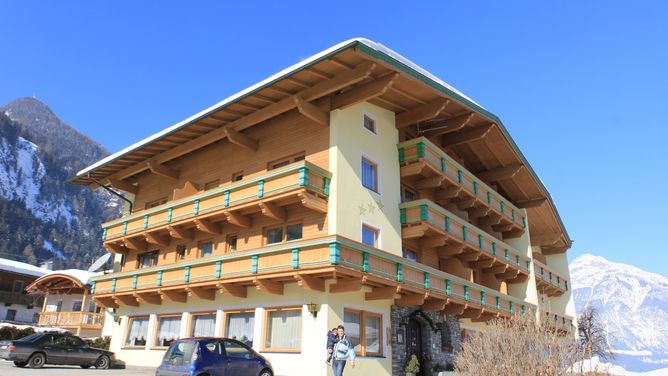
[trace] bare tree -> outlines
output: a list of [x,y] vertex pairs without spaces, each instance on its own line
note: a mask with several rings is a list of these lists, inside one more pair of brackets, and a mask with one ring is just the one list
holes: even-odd
[[578,318],[578,328],[580,344],[582,350],[585,357],[589,359],[596,355],[601,361],[608,362],[614,360],[614,354],[608,343],[609,336],[600,319],[600,315],[597,309],[592,306],[587,306]]

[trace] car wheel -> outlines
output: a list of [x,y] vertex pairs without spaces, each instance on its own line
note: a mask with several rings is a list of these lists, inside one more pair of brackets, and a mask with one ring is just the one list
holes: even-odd
[[40,353],[36,353],[31,356],[28,360],[27,365],[31,368],[42,368],[46,361],[46,358],[44,354]]
[[27,362],[13,361],[15,362],[13,362],[16,367],[23,368],[27,365]]
[[88,365],[81,365],[79,366],[83,369],[88,369],[92,366]]
[[262,370],[259,376],[272,376],[272,372],[268,369],[263,369],[265,370]]
[[108,369],[110,366],[110,358],[106,355],[101,355],[97,360],[95,364],[95,367],[98,369]]

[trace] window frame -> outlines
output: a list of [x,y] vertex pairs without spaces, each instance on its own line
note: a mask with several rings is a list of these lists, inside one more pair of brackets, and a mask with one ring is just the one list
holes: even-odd
[[402,203],[407,202],[411,202],[406,200],[405,199],[405,193],[408,192],[412,193],[416,197],[415,200],[419,200],[419,195],[418,191],[403,184],[400,187],[400,199]]
[[[211,239],[203,239],[205,240],[200,240],[198,243],[198,258],[207,257],[213,256],[215,251],[215,242]],[[211,246],[211,254],[207,256],[203,255],[202,245],[210,242]]]
[[[300,152],[296,153],[271,161],[267,163],[267,170],[269,171],[284,167],[293,163],[300,161],[305,160],[305,156],[306,154],[304,150]],[[281,166],[276,166],[279,165]]]
[[[137,254],[136,263],[136,270],[149,268],[157,266],[159,263],[159,259],[160,251],[158,250],[152,250],[154,251],[150,251]],[[143,256],[154,255],[154,258],[151,259],[151,265],[147,266],[142,266],[141,259]]]
[[[362,222],[361,235],[360,242],[365,245],[371,247],[375,248],[380,249],[381,245],[381,231],[379,227],[370,224],[366,222]],[[374,238],[375,244],[373,245],[366,244],[364,241],[364,234],[365,228],[371,229],[374,233],[375,234]]]
[[145,210],[147,210],[166,204],[168,200],[168,196],[164,196],[154,200],[148,201],[145,204]]
[[[366,112],[362,114],[362,127],[373,134],[374,135],[378,135],[378,122],[375,116],[374,116]],[[369,129],[366,125],[366,119],[367,119],[371,120],[373,129]]]
[[[127,323],[124,334],[121,349],[145,349],[149,342],[149,337],[148,339],[149,334],[148,325],[150,322],[150,315],[137,315],[133,316],[127,316]],[[133,321],[137,319],[146,319],[147,324],[146,337],[146,344],[142,345],[127,345],[128,340],[128,336],[129,336]]]
[[216,335],[215,325],[217,320],[217,313],[214,309],[214,311],[207,311],[191,312],[189,316],[187,327],[187,331],[186,332],[189,338],[194,338],[193,327],[194,322],[194,318],[197,316],[202,316],[213,315],[214,317],[214,332],[212,336],[213,337],[217,336]]
[[[380,194],[380,164],[376,161],[366,155],[362,154],[360,162],[360,181],[363,187],[375,193]],[[364,177],[363,165],[365,162],[373,167],[375,188],[373,188],[366,185],[365,186]]]
[[[421,256],[420,252],[419,251],[409,247],[402,247],[402,257],[408,260],[416,262],[420,262]],[[410,252],[411,252],[415,254],[415,260],[411,260],[411,259],[407,257],[407,253]]]
[[[186,260],[186,257],[188,252],[188,248],[186,244],[177,244],[175,250],[175,262]],[[179,254],[181,249],[183,250],[183,255]]]
[[[263,320],[262,333],[261,352],[274,353],[301,353],[301,347],[303,344],[303,310],[302,306],[285,306],[283,307],[270,307],[264,309],[264,316]],[[299,336],[299,342],[300,346],[298,349],[282,348],[266,348],[266,342],[268,334],[268,328],[269,316],[271,312],[280,312],[282,311],[295,311],[299,312],[300,317]]]
[[[12,292],[15,293],[23,293],[23,292],[25,288],[25,281],[16,279],[16,280],[13,281],[12,288]],[[20,290],[19,288],[17,292],[17,286],[20,286]]]
[[[344,318],[346,312],[359,314],[360,320],[360,331],[359,335],[360,341],[360,352],[356,356],[365,357],[384,357],[384,349],[383,342],[384,338],[383,334],[384,322],[384,314],[360,309],[350,308],[344,307]],[[379,338],[379,352],[366,352],[366,317],[368,316],[376,317],[380,319]],[[347,325],[344,321],[343,326]]]
[[206,182],[204,185],[204,191],[206,191],[218,188],[221,185],[220,180],[221,179],[217,179]]
[[238,171],[231,174],[231,181],[232,183],[243,180],[244,175],[243,172],[244,171]]
[[182,318],[182,314],[178,314],[164,314],[156,315],[156,318],[153,330],[152,340],[152,344],[151,349],[164,350],[170,347],[168,346],[163,346],[158,344],[158,338],[160,326],[160,320],[164,318],[178,318],[180,322],[179,325],[179,333],[177,333],[177,337],[175,340],[180,340],[180,330],[182,323],[183,319]]
[[[229,315],[234,314],[251,314],[254,316],[253,329],[253,333],[255,333],[255,328],[257,321],[255,318],[255,308],[249,308],[247,309],[243,309],[227,310],[223,311],[223,315],[221,329],[221,336],[225,338],[229,338],[227,331],[227,327],[229,319]],[[256,343],[256,339],[254,337],[252,342]],[[243,343],[241,340],[237,339],[238,341]]]
[[[294,222],[290,222],[279,225],[272,226],[268,226],[263,229],[263,243],[265,246],[292,242],[299,241],[304,239],[304,225],[303,221],[296,221]],[[287,226],[293,226],[296,225],[301,225],[301,238],[291,240],[287,240]],[[267,238],[268,240],[267,233],[271,230],[278,229],[282,229],[281,241],[272,243],[268,243]]]
[[[226,253],[238,251],[239,235],[238,233],[227,234],[225,244],[226,242]],[[235,240],[234,249],[232,248],[232,244],[230,240],[232,239],[233,237]]]

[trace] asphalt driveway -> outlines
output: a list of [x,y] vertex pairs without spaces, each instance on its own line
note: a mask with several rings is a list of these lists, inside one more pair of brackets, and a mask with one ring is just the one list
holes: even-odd
[[113,376],[121,375],[126,376],[151,376],[155,375],[155,367],[135,367],[129,366],[124,369],[120,369],[98,370],[93,368],[89,369],[82,369],[77,366],[53,366],[49,365],[45,366],[41,369],[19,368],[14,366],[12,362],[0,360],[0,375],[5,376],[17,376],[21,375],[38,376]]

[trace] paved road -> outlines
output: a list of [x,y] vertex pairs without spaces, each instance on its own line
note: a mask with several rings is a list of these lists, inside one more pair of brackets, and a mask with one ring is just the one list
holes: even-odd
[[127,376],[151,376],[155,375],[155,367],[128,367],[124,369],[97,370],[93,368],[85,370],[79,367],[61,366],[52,366],[48,365],[41,369],[18,368],[14,366],[12,362],[0,360],[0,375],[5,376],[22,376],[24,375],[35,376],[116,376],[120,375]]

